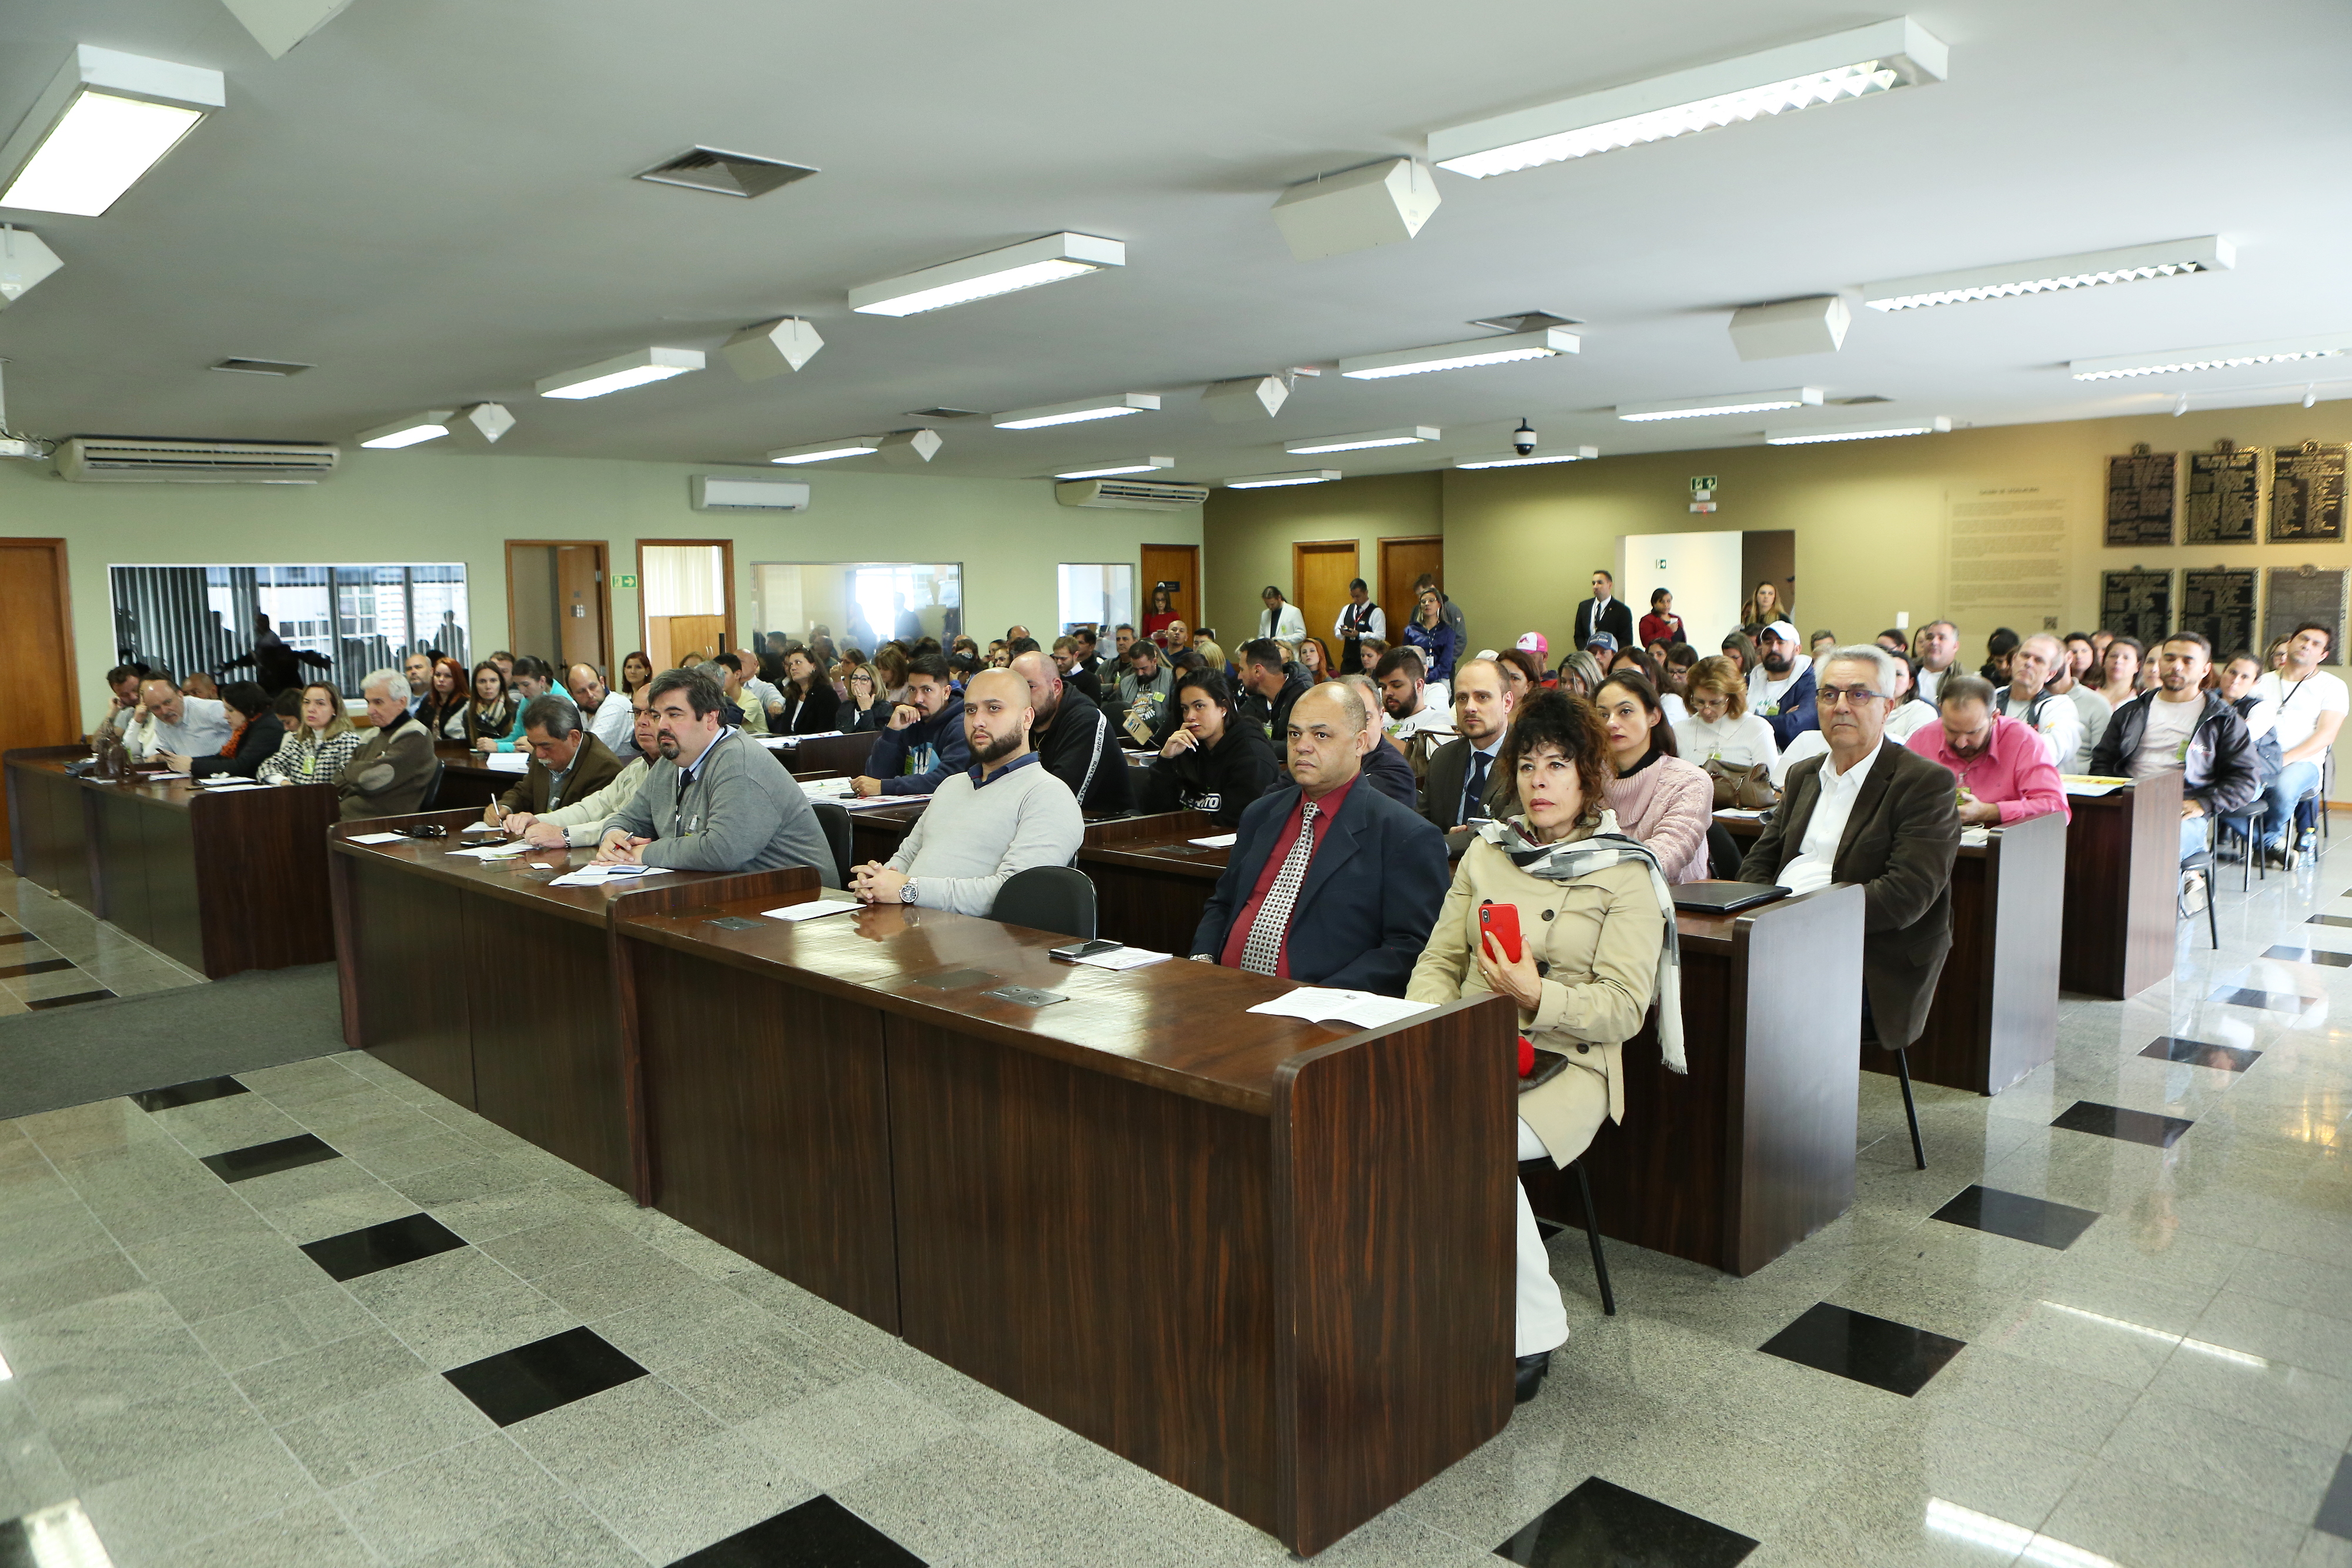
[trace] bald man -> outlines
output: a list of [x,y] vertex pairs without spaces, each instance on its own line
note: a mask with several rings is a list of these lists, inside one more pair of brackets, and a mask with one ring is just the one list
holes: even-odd
[[1235,845],[1192,944],[1193,958],[1320,986],[1367,990],[1400,997],[1438,915],[1451,876],[1443,833],[1415,811],[1361,783],[1364,758],[1382,739],[1362,698],[1347,685],[1330,681],[1309,688],[1291,706],[1286,724],[1286,782],[1261,797],[1242,812]]
[[904,904],[984,917],[991,915],[997,893],[1008,877],[1030,867],[1070,864],[1080,846],[1085,826],[1077,800],[1068,787],[1043,766],[1028,737],[1035,716],[1027,683],[1012,670],[989,670],[975,675],[965,687],[961,721],[971,766],[945,779],[933,792],[929,805],[887,864],[870,862],[854,872],[851,892],[870,904]]
[[1029,739],[1047,771],[1061,779],[1080,802],[1082,810],[1103,815],[1125,815],[1130,807],[1129,770],[1109,718],[1059,667],[1060,655],[1031,651],[1013,657],[1010,669],[1024,679],[1034,719]]
[[230,738],[233,727],[226,705],[220,701],[185,695],[169,674],[160,673],[142,682],[125,739],[134,762],[170,762],[184,772],[193,758],[218,755]]

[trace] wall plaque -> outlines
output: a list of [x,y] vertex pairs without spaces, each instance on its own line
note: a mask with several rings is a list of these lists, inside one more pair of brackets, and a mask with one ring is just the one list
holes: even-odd
[[2345,537],[2344,504],[2347,446],[2305,441],[2299,449],[2282,447],[2273,453],[2268,538],[2271,542],[2306,541],[2341,541]]
[[2177,453],[2148,453],[2144,447],[2128,455],[2111,456],[2108,460],[2105,541],[2107,546],[2169,546],[2173,541]]
[[2032,484],[1969,484],[1952,486],[1947,493],[1947,612],[1957,614],[1972,612],[1992,620],[2021,616],[2020,624],[2030,626],[2065,611],[2068,566],[2066,497]]
[[2255,542],[2255,526],[2261,497],[2260,453],[2257,448],[2195,453],[2189,455],[2184,542]]
[[2179,625],[2180,629],[2199,632],[2209,639],[2217,665],[2240,651],[2252,651],[2259,660],[2263,649],[2257,643],[2257,570],[2218,568],[2206,569],[2186,568],[2182,573]]
[[2292,568],[2277,567],[2268,568],[2263,629],[2264,647],[2273,640],[2291,634],[2296,625],[2309,621],[2330,628],[2331,633],[2330,653],[2325,663],[2341,664],[2344,654],[2347,571],[2305,565]]
[[2127,570],[2112,570],[2102,573],[2100,628],[2135,638],[2145,646],[2151,646],[2171,630],[2172,600],[2170,570],[2134,569]]

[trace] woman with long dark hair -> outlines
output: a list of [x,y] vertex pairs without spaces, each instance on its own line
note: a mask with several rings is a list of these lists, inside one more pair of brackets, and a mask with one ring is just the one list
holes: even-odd
[[473,695],[466,709],[466,739],[469,748],[486,753],[495,751],[500,742],[520,740],[522,703],[512,694],[507,674],[494,662],[485,660],[473,670]]
[[633,696],[637,690],[651,681],[656,674],[646,653],[638,651],[628,653],[623,662],[621,689],[623,696]]
[[1607,736],[1613,776],[1605,787],[1605,798],[1623,831],[1650,846],[1671,883],[1706,880],[1710,874],[1706,838],[1712,821],[1715,786],[1703,768],[1678,757],[1676,738],[1650,682],[1636,671],[1620,670],[1604,680],[1593,701]]

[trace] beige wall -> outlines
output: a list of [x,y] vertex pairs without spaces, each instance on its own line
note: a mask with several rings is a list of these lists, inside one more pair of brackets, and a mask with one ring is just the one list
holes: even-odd
[[[854,559],[962,562],[967,627],[997,630],[1014,621],[1047,626],[1056,614],[1056,563],[1065,560],[1139,561],[1139,543],[1200,539],[1199,514],[1068,509],[1055,504],[1050,483],[856,474],[814,474],[812,510],[789,517],[691,510],[688,477],[708,468],[632,461],[346,452],[344,470],[318,486],[66,484],[41,464],[0,462],[0,536],[63,537],[68,543],[77,663],[85,716],[103,711],[103,672],[114,662],[107,568],[112,564],[214,564],[460,561],[467,563],[475,645],[494,648],[509,643],[502,542],[509,538],[604,539],[614,573],[633,572],[638,538],[733,538],[740,632],[751,612],[751,567],[760,561]],[[639,644],[636,594],[614,591],[615,657]]]
[[[1204,511],[1213,521],[1204,554],[1202,591],[1208,622],[1219,630],[1230,653],[1255,632],[1263,606],[1259,595],[1271,583],[1294,595],[1292,545],[1355,538],[1359,548],[1357,571],[1380,596],[1377,539],[1437,533],[1442,475],[1419,472],[1315,486],[1247,491],[1214,490]],[[1310,632],[1328,638],[1329,627],[1309,627]],[[1401,624],[1393,609],[1389,611],[1391,626]]]

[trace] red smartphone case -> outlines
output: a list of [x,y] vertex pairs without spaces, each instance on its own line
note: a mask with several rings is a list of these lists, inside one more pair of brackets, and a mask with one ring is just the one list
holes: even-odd
[[1482,933],[1494,936],[1496,948],[1509,962],[1517,963],[1522,954],[1521,936],[1517,906],[1512,904],[1489,903],[1480,906],[1479,920]]

